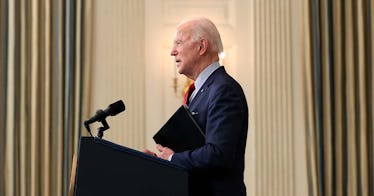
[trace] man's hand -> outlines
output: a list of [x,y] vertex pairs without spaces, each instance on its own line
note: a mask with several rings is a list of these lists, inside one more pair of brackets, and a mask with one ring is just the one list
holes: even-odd
[[157,154],[147,149],[145,149],[144,148],[143,153],[153,156],[156,156],[157,158]]
[[157,154],[158,157],[163,159],[171,161],[169,159],[170,156],[174,154],[174,151],[169,148],[165,147],[161,146],[163,145],[157,144],[156,146],[157,150],[161,153],[158,155]]

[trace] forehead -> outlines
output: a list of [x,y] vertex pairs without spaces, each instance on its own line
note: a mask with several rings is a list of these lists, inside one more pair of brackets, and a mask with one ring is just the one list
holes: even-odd
[[175,40],[188,40],[191,36],[192,32],[191,25],[189,24],[184,24],[180,26],[177,29],[175,36]]

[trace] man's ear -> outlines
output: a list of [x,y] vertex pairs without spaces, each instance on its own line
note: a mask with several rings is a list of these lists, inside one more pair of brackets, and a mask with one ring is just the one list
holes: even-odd
[[200,49],[199,54],[202,55],[205,53],[206,53],[206,52],[208,48],[208,40],[203,38],[201,39],[200,40]]

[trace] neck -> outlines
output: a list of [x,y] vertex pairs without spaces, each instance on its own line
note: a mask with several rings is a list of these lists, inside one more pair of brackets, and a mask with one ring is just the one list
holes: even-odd
[[196,69],[193,74],[189,78],[195,81],[196,79],[200,74],[203,70],[213,63],[219,61],[219,59],[218,55],[211,55],[208,59],[208,57],[203,59],[197,66],[196,64]]

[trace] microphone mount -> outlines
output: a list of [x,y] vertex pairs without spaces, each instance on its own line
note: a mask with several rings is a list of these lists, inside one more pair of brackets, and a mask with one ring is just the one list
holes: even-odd
[[[106,118],[103,118],[98,121],[99,122],[101,122],[102,126],[103,127],[98,127],[97,130],[97,137],[101,139],[102,139],[103,135],[104,135],[104,131],[108,130],[110,128],[106,120]],[[84,125],[87,130],[92,137],[93,137],[89,124],[91,123],[84,123]],[[96,114],[104,113],[104,111],[102,110],[98,110],[97,109]]]
[[97,130],[98,130],[97,136],[101,139],[103,136],[104,131],[110,128],[106,120],[107,119],[103,119],[102,121],[101,119],[101,122],[103,126],[98,128]]

